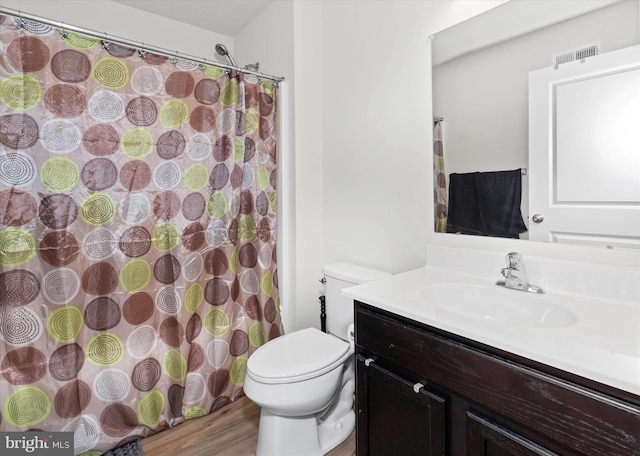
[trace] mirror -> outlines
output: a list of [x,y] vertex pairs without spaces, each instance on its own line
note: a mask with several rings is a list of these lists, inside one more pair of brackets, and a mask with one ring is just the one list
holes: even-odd
[[[500,177],[500,182],[519,181],[521,197],[519,206],[524,226],[518,230],[518,220],[508,222],[516,232],[515,236],[501,233],[465,233],[529,239],[529,228],[535,213],[529,212],[529,199],[536,172],[529,164],[529,72],[564,64],[569,51],[584,50],[588,60],[589,52],[600,55],[640,45],[639,16],[639,0],[569,0],[561,1],[512,0],[482,14],[436,34],[432,39],[433,109],[434,119],[443,118],[434,131],[434,142],[441,138],[441,143],[433,146],[444,154],[436,160],[437,168],[444,167],[444,172],[435,184],[434,193],[438,192],[438,185],[446,190],[445,204],[449,203],[451,174],[457,183],[460,177],[470,178],[473,174],[494,179]],[[486,211],[486,199],[479,198],[477,203],[482,211]],[[625,205],[640,208],[640,197]],[[590,246],[591,241],[568,241]],[[435,231],[446,231],[442,221]],[[494,185],[480,182],[474,177],[474,185]],[[567,183],[555,182],[562,187],[567,187]],[[510,171],[508,180],[504,179],[506,171]],[[463,208],[462,213],[469,213],[469,208]],[[501,212],[494,217],[504,217]],[[591,109],[599,109],[592,104]]]

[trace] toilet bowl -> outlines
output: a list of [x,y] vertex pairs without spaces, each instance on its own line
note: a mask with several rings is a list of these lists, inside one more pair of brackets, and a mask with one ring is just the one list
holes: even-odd
[[341,296],[341,290],[345,287],[388,276],[388,273],[345,263],[334,263],[323,268],[327,282],[326,295],[327,315],[333,315],[333,319],[327,318],[327,329],[334,334],[323,332],[315,328],[307,328],[286,334],[266,343],[255,351],[248,359],[244,385],[244,393],[261,408],[256,456],[322,456],[338,445],[350,435],[355,426],[355,413],[353,409],[355,386],[353,319],[353,302]]
[[307,328],[280,337],[258,349],[248,360],[243,392],[255,403],[262,408],[256,456],[283,456],[292,455],[319,456],[325,454],[345,439],[352,431],[355,425],[355,416],[352,406],[355,386],[353,364],[353,345],[336,337],[313,328]]

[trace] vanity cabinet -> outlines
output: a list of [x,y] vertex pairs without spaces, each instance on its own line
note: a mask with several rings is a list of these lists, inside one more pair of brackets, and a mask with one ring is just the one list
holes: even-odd
[[[446,403],[445,398],[428,391],[419,383],[411,383],[405,376],[401,376],[380,366],[368,358],[357,357],[358,386],[358,402],[362,416],[367,416],[367,439],[361,442],[365,449],[358,452],[372,456],[389,456],[431,454],[444,454],[445,444],[445,433]],[[398,452],[401,446],[402,452]]]
[[458,456],[554,455],[640,456],[640,397],[627,393],[405,318],[355,301],[356,362],[357,456],[447,455]]

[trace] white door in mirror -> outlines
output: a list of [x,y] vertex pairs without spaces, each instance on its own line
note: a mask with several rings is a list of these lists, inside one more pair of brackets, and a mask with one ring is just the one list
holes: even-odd
[[533,240],[614,248],[640,249],[640,127],[640,45],[529,73],[529,162],[530,188],[529,209],[533,215],[529,227],[529,238]]

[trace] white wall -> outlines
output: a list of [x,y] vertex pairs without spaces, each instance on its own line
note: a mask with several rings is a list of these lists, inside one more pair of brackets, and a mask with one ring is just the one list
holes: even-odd
[[228,36],[206,30],[177,21],[152,14],[124,5],[106,0],[1,0],[1,6],[32,14],[52,20],[108,34],[112,36],[128,39],[175,51],[184,54],[228,63],[225,59],[220,60],[214,49],[216,43],[222,43],[233,53],[233,38]]
[[430,168],[432,164],[430,34],[502,2],[462,1],[350,1],[323,3],[323,163],[325,262],[344,260],[397,273],[423,265],[429,227],[428,214],[432,212],[432,181]]
[[324,291],[319,281],[322,277],[321,267],[325,262],[325,234],[323,230],[324,210],[323,192],[324,180],[323,155],[324,151],[323,134],[324,88],[322,78],[322,57],[324,42],[322,31],[323,11],[321,1],[295,1],[294,6],[295,27],[293,36],[295,53],[295,196],[295,299],[292,303],[295,307],[296,318],[293,330],[310,326],[320,327],[320,306],[318,298]]
[[294,23],[293,10],[293,3],[286,1],[276,1],[271,4],[256,18],[233,37],[233,56],[239,66],[243,66],[247,64],[252,64],[259,60],[260,66],[259,71],[268,74],[285,77],[286,81],[292,83],[294,74],[294,45],[292,40]]

